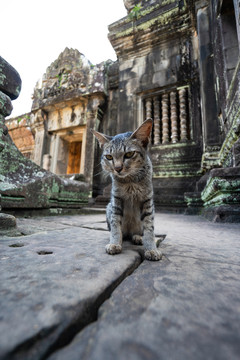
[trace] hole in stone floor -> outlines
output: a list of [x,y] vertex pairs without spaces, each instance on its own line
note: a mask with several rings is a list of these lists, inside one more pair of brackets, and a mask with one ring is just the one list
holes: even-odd
[[40,250],[42,251],[38,251],[37,254],[40,255],[46,255],[53,254],[53,252],[52,251]]
[[16,248],[22,247],[25,245],[22,243],[15,243],[10,245],[9,246],[9,247]]

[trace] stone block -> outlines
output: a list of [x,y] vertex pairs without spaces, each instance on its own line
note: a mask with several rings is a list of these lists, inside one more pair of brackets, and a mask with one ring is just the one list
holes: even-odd
[[0,213],[0,227],[1,231],[3,229],[8,229],[16,227],[16,218],[13,216],[8,214]]
[[5,60],[1,57],[0,58],[0,65],[1,63],[0,70],[0,91],[1,91],[10,97],[10,99],[14,100],[15,99],[19,96],[21,88],[21,79],[17,71]]
[[240,222],[240,167],[235,167],[233,168],[225,168],[213,169],[210,171],[209,178],[205,187],[201,195],[202,199],[204,203],[204,209],[202,210],[202,214],[211,220],[218,222]]

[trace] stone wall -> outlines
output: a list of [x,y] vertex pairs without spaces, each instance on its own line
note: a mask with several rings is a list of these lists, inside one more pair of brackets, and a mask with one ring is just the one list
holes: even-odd
[[[209,174],[209,178],[205,188],[202,193],[202,198],[204,202],[204,209],[203,213],[211,219],[218,221],[240,221],[240,169],[239,164],[240,122],[240,45],[239,2],[236,0],[224,0],[223,2],[217,1],[218,2],[209,1],[206,7],[200,7],[197,11],[197,16],[202,22],[202,28],[206,22],[212,37],[208,38],[204,34],[205,50],[208,46],[211,52],[211,66],[212,70],[211,83],[206,86],[211,86],[213,93],[210,103],[208,93],[205,107],[207,112],[211,108],[213,121],[205,120],[206,127],[211,130],[212,135],[216,142],[209,148],[205,146],[203,157],[203,167],[210,169]],[[205,79],[209,78],[209,66],[206,65],[205,75]]]
[[[117,120],[112,120],[109,127],[109,115],[105,115],[101,129],[110,134],[135,129],[144,119],[153,118],[154,124],[150,153],[153,161],[155,202],[157,208],[182,212],[187,206],[187,213],[197,213],[203,208],[204,215],[220,221],[235,221],[239,215],[239,192],[240,184],[238,178],[239,170],[239,123],[240,119],[239,106],[239,5],[236,0],[214,1],[194,1],[123,1],[128,11],[128,16],[109,26],[109,39],[117,53],[119,71],[118,84],[114,89],[115,98],[118,102]],[[104,182],[104,178],[96,181],[96,191],[102,191],[98,184]]]
[[22,117],[11,118],[10,120],[6,120],[5,123],[8,128],[9,134],[11,137],[14,143],[23,155],[27,157],[28,158],[32,159],[33,157],[35,142],[34,135],[31,128],[30,115],[30,113],[28,113],[21,116]]
[[[200,177],[202,150],[202,132],[200,111],[199,76],[197,65],[198,47],[195,28],[192,22],[192,17],[187,2],[169,1],[159,2],[141,1],[141,10],[133,16],[128,16],[109,26],[109,39],[113,46],[118,57],[119,74],[118,89],[118,108],[115,132],[132,131],[146,119],[151,117],[154,121],[154,126],[151,150],[154,172],[155,204],[160,208],[182,209],[186,206],[184,198],[184,192],[193,190],[197,181]],[[134,1],[125,7],[136,5]]]

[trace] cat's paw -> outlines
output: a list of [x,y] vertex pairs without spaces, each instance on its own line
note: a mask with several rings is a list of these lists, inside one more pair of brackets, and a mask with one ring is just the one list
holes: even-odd
[[141,235],[133,235],[132,240],[133,244],[138,245],[142,245],[143,244],[142,237]]
[[157,261],[161,260],[162,256],[162,254],[159,250],[155,249],[157,250],[146,250],[144,255],[147,260],[153,261]]
[[105,248],[107,253],[112,255],[116,254],[121,253],[122,247],[121,245],[111,244],[107,244]]

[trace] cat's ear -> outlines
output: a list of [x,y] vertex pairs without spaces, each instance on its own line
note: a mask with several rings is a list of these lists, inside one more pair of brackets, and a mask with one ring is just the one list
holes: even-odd
[[144,120],[143,124],[138,127],[133,133],[130,138],[133,139],[135,138],[141,141],[143,146],[144,147],[146,148],[149,142],[149,139],[151,134],[153,122],[152,119],[149,119],[145,121]]
[[97,139],[100,145],[100,147],[102,147],[112,139],[112,137],[106,135],[96,131],[92,129],[90,129],[90,130]]

